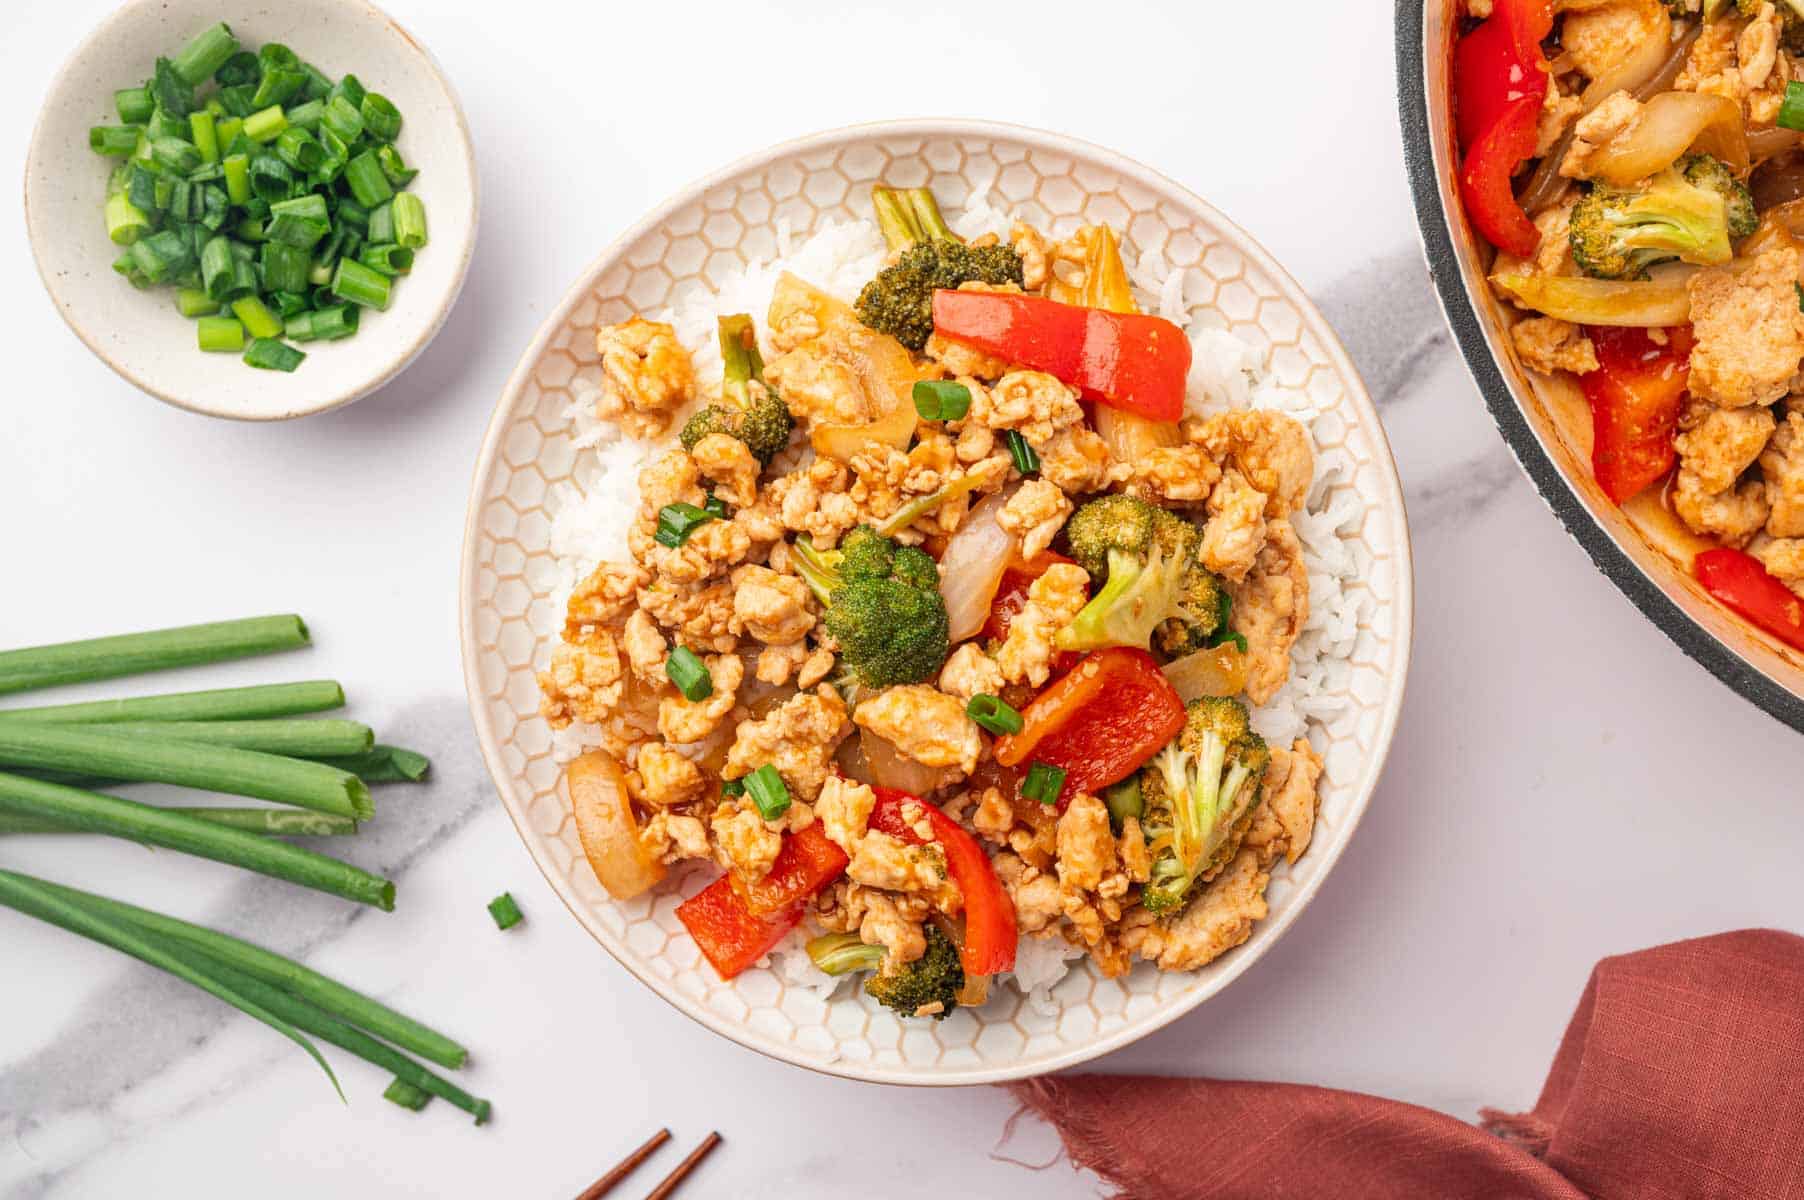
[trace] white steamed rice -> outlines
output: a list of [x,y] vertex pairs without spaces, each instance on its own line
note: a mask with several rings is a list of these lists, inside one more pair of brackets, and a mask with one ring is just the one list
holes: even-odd
[[[1271,744],[1284,745],[1338,719],[1346,709],[1345,688],[1367,592],[1347,587],[1363,567],[1340,533],[1362,520],[1366,506],[1353,488],[1336,489],[1339,471],[1319,458],[1305,509],[1292,515],[1310,578],[1310,615],[1292,651],[1290,678],[1274,699],[1254,712],[1253,725]],[[875,222],[830,222],[798,242],[787,222],[778,221],[776,258],[752,263],[714,292],[695,284],[678,291],[673,304],[652,317],[670,324],[693,355],[698,379],[717,378],[722,367],[714,332],[718,315],[766,312],[778,277],[786,270],[848,303],[883,264],[887,249]],[[627,530],[637,507],[638,472],[675,440],[632,440],[594,415],[597,383],[585,374],[572,383],[573,402],[568,411],[577,448],[595,457],[576,477],[583,483],[560,485],[549,542],[562,576],[559,610],[575,582],[602,561],[627,559]],[[1148,253],[1127,265],[1148,309],[1189,330],[1194,351],[1186,409],[1195,413],[1254,407],[1281,410],[1312,427],[1322,414],[1306,393],[1279,385],[1263,373],[1261,352],[1227,330],[1191,320],[1190,308],[1203,283],[1191,270],[1168,271]],[[1023,938],[1013,978],[1031,1006],[1045,1014],[1057,1010],[1049,994],[1083,952],[1058,938]],[[820,974],[807,959],[799,931],[773,953],[771,965],[781,979],[829,999],[844,981]],[[993,232],[1006,237],[1012,220],[980,191],[950,223],[966,239]],[[566,759],[599,742],[594,727],[577,724],[555,735],[558,757]]]

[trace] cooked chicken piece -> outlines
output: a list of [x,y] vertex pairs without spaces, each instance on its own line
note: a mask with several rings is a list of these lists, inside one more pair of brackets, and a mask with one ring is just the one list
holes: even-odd
[[673,748],[662,743],[652,742],[640,747],[635,772],[639,785],[633,790],[634,797],[647,807],[668,807],[690,803],[699,798],[706,785],[699,766]]
[[650,581],[644,572],[634,565],[602,562],[574,588],[568,600],[565,633],[566,637],[578,636],[583,626],[597,626],[611,623],[632,606],[636,589]]
[[1010,623],[1008,634],[997,654],[997,662],[1005,679],[1013,683],[1027,683],[1037,687],[1045,683],[1055,654],[1054,639],[1058,631],[1070,623],[1088,602],[1088,574],[1074,564],[1055,563],[1030,585],[1027,601]]
[[713,433],[699,440],[691,452],[700,474],[718,484],[718,493],[736,509],[745,509],[757,501],[759,476],[763,468],[744,441],[724,433]]
[[710,520],[695,527],[679,546],[651,545],[640,558],[660,584],[690,585],[701,584],[725,574],[733,567],[746,560],[751,552],[751,540],[744,528],[734,521]]
[[989,457],[995,452],[997,440],[995,431],[976,421],[956,422],[957,434],[955,445],[955,455],[960,463],[969,465]]
[[942,368],[947,376],[968,383],[978,381],[989,382],[1001,378],[1006,372],[1009,365],[1006,360],[992,356],[974,347],[936,333],[930,335],[924,347],[924,355]]
[[1540,158],[1549,153],[1583,112],[1583,102],[1579,96],[1564,94],[1557,84],[1550,82],[1545,94],[1543,105],[1537,124],[1536,148],[1533,157]]
[[595,338],[601,360],[602,378],[595,412],[599,418],[616,421],[628,435],[642,438],[662,433],[675,411],[692,399],[694,384],[693,363],[670,325],[633,318],[622,324],[601,327]]
[[1733,546],[1744,546],[1766,523],[1770,513],[1763,483],[1750,481],[1728,490],[1713,493],[1704,490],[1698,476],[1680,466],[1671,495],[1673,508],[1687,527],[1700,535],[1717,538]]
[[1005,504],[997,519],[1002,529],[1020,539],[1020,556],[1031,560],[1052,543],[1072,511],[1072,504],[1059,487],[1042,479],[1028,479]]
[[1771,506],[1765,532],[1776,538],[1790,539],[1804,537],[1804,413],[1794,409],[1786,414],[1758,461],[1765,483],[1765,495]]
[[1760,254],[1745,269],[1713,268],[1698,272],[1688,283],[1696,343],[1692,351],[1689,385],[1693,396],[1726,407],[1769,404],[1783,397],[1804,356],[1804,315],[1799,304],[1800,251],[1783,245]]
[[1031,934],[1045,929],[1057,922],[1064,915],[1059,885],[1055,876],[1041,872],[1012,853],[1004,852],[992,856],[992,867],[1013,902],[1019,931]]
[[607,719],[619,705],[625,689],[625,680],[614,638],[600,627],[587,627],[578,640],[560,642],[553,651],[549,669],[539,674],[538,681],[542,693],[540,713],[554,728],[563,728],[576,721],[600,724]]
[[1139,819],[1129,815],[1124,821],[1122,830],[1117,843],[1117,853],[1124,872],[1133,883],[1146,883],[1150,878],[1151,855],[1148,849]]
[[1578,325],[1552,317],[1536,317],[1520,321],[1511,328],[1511,334],[1519,356],[1530,369],[1547,374],[1566,371],[1581,375],[1599,369],[1594,344]]
[[660,511],[668,505],[680,502],[700,507],[707,499],[696,462],[686,451],[676,446],[648,464],[639,473],[639,507],[628,537],[629,546],[636,561],[646,563],[664,550],[655,540]]
[[977,642],[967,642],[960,645],[949,657],[939,676],[938,685],[941,691],[967,702],[977,694],[999,695],[1005,682],[1000,666]]
[[809,424],[858,425],[870,422],[884,411],[873,407],[871,397],[851,364],[841,359],[825,338],[805,342],[769,362],[765,369],[766,382],[781,395],[795,420]]
[[1800,596],[1804,598],[1804,538],[1774,538],[1762,536],[1753,540],[1747,548],[1749,553],[1759,560],[1771,574]]
[[1161,504],[1195,504],[1207,499],[1222,477],[1222,471],[1218,463],[1203,447],[1192,445],[1153,448],[1131,464],[1131,490]]
[[1248,643],[1245,694],[1254,705],[1264,705],[1277,693],[1289,675],[1289,654],[1309,615],[1309,585],[1300,543],[1288,519],[1269,522],[1267,538],[1251,572],[1241,581],[1229,581],[1228,588],[1232,598],[1232,628],[1246,637]]
[[1241,581],[1252,568],[1266,540],[1268,497],[1253,487],[1238,470],[1229,469],[1209,497],[1206,507],[1208,515],[1199,549],[1200,560],[1207,569],[1229,581]]
[[733,708],[738,688],[743,680],[744,662],[740,656],[731,653],[709,656],[705,661],[714,686],[711,694],[700,701],[691,701],[674,691],[660,699],[658,721],[660,733],[670,742],[678,744],[693,744],[701,741],[714,731]]
[[1730,21],[1711,21],[1703,24],[1688,53],[1685,64],[1673,83],[1674,91],[1707,91],[1713,94],[1721,94],[1714,88],[1706,88],[1705,84],[1728,72],[1734,72],[1738,78],[1737,45],[1741,30],[1737,23]]
[[1305,739],[1297,739],[1289,750],[1272,747],[1270,764],[1263,782],[1263,802],[1256,809],[1241,846],[1259,851],[1260,866],[1268,867],[1280,856],[1294,864],[1306,850],[1311,840],[1319,802],[1317,785],[1323,770],[1323,761]]
[[1106,805],[1096,796],[1085,793],[1075,796],[1057,822],[1057,874],[1062,888],[1094,891],[1101,886],[1106,876],[1116,870],[1116,843]]
[[[1042,478],[1073,495],[1092,493],[1106,489],[1110,484],[1126,480],[1132,474],[1132,465],[1124,463],[1112,463],[1106,444],[1100,435],[1084,425],[1075,425],[1061,431],[1040,451]],[[960,454],[964,449],[961,436]]]
[[902,964],[917,960],[924,954],[926,943],[922,925],[929,907],[917,897],[897,897],[843,879],[823,895],[820,902],[825,909],[818,914],[823,927],[835,932],[856,932],[865,944],[885,946],[887,962]]
[[811,609],[812,597],[806,583],[798,577],[780,574],[764,566],[747,565],[733,572],[734,598],[734,627],[769,645],[787,645],[800,642],[816,625],[816,617]]
[[837,656],[833,650],[826,647],[817,647],[807,657],[797,672],[796,685],[801,690],[811,689],[831,674],[837,662]]
[[709,857],[710,853],[706,828],[699,818],[661,809],[652,815],[640,832],[640,844],[661,862],[667,865],[683,860]]
[[1010,244],[1016,251],[1022,261],[1024,290],[1031,292],[1041,292],[1048,280],[1049,272],[1047,244],[1043,236],[1034,228],[1018,220],[1012,226],[1010,234]]
[[928,685],[894,686],[859,704],[854,714],[855,723],[893,745],[900,754],[929,767],[958,769],[967,775],[975,769],[984,748],[979,727],[965,714],[965,702]]
[[1694,402],[1688,406],[1681,422],[1682,431],[1673,440],[1682,468],[1695,476],[1697,488],[1706,494],[1729,490],[1760,455],[1773,432],[1775,423],[1771,411],[1763,407],[1724,409]]
[[1267,517],[1285,517],[1303,505],[1314,476],[1314,457],[1307,431],[1300,422],[1286,414],[1264,409],[1247,409],[1212,414],[1196,431],[1204,446],[1225,467],[1231,465],[1252,487],[1267,496]]
[[971,817],[971,824],[980,835],[992,841],[1000,842],[1006,839],[1014,824],[1013,808],[999,788],[991,787],[984,791]]
[[755,561],[765,555],[785,535],[785,529],[778,511],[768,494],[760,493],[753,504],[743,507],[734,513],[732,519],[746,534],[753,546],[751,557]]
[[1765,87],[1777,63],[1781,26],[1780,15],[1771,0],[1766,0],[1744,29],[1737,42],[1737,61],[1742,85],[1750,93]]
[[1627,135],[1641,119],[1643,106],[1628,91],[1619,91],[1609,96],[1576,123],[1572,144],[1560,168],[1560,174],[1569,178],[1587,178],[1591,159],[1598,149],[1616,139]]
[[725,654],[737,647],[738,639],[732,629],[733,605],[732,587],[726,579],[703,585],[696,584],[680,585],[661,582],[640,590],[638,597],[641,607],[664,629],[674,634],[676,640],[699,653],[705,650]]
[[795,695],[759,720],[746,720],[739,723],[723,774],[726,778],[739,778],[768,763],[776,767],[792,795],[812,803],[832,769],[832,755],[852,729],[843,701],[831,687],[823,684],[813,692]]
[[1565,13],[1560,45],[1571,65],[1588,79],[1595,80],[1648,40],[1668,41],[1671,34],[1671,18],[1661,0],[1621,0],[1617,2]]
[[861,520],[858,506],[847,492],[852,481],[846,465],[820,457],[809,464],[774,480],[766,491],[785,528],[809,535],[817,548],[831,549],[843,535]]
[[1268,915],[1264,894],[1270,875],[1260,867],[1258,851],[1243,847],[1227,868],[1174,920],[1166,924],[1138,923],[1121,934],[1122,946],[1144,959],[1154,961],[1162,971],[1187,971],[1200,967],[1246,941],[1255,923]]
[[665,664],[668,647],[651,616],[643,610],[635,608],[625,624],[621,637],[621,646],[636,677],[653,689],[659,689],[666,683]]
[[775,686],[785,685],[793,678],[808,656],[808,649],[804,642],[766,646],[758,655],[754,676],[761,682]]
[[876,797],[870,786],[835,775],[825,778],[814,812],[828,838],[845,851],[850,859],[846,876],[861,885],[907,892],[938,893],[949,884],[943,853],[936,845],[911,845],[880,831],[870,830],[867,825]]
[[737,874],[747,882],[756,882],[768,874],[782,846],[782,835],[770,829],[749,797],[742,796],[736,799],[725,800],[715,809],[711,822],[716,849],[716,859],[723,868]]
[[1005,375],[991,388],[974,387],[970,418],[995,430],[1015,430],[1037,449],[1047,444],[1058,431],[1083,421],[1083,412],[1078,403],[1078,392],[1047,373],[1028,370],[1014,370]]

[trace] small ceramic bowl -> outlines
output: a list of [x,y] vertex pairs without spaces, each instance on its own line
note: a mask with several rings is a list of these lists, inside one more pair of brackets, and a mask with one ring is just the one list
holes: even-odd
[[[113,13],[76,49],[55,78],[35,127],[27,158],[24,193],[27,227],[39,272],[59,311],[76,335],[118,374],[160,400],[197,413],[242,420],[279,420],[325,411],[357,400],[393,379],[419,354],[442,326],[461,288],[474,246],[478,221],[478,180],[467,125],[455,94],[424,46],[367,0],[289,0],[282,4],[211,0],[132,0]],[[236,355],[199,352],[192,323],[176,312],[173,289],[136,290],[111,268],[120,251],[107,238],[102,214],[112,161],[88,148],[88,128],[118,122],[112,93],[148,79],[157,55],[173,55],[193,34],[223,19],[249,49],[271,41],[282,43],[335,79],[349,73],[395,102],[405,118],[397,145],[407,163],[421,171],[411,188],[426,205],[430,240],[409,274],[398,279],[388,312],[367,312],[354,338],[305,344],[306,361],[292,374],[249,368]]]

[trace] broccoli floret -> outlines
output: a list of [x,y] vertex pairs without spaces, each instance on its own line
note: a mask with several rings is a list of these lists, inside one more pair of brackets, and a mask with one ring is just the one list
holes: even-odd
[[875,688],[926,681],[938,674],[950,650],[948,614],[939,589],[938,565],[920,548],[900,546],[868,525],[852,529],[837,551],[818,551],[805,536],[794,544],[801,576],[826,608],[825,627],[838,643],[843,664],[860,685]]
[[1153,646],[1174,658],[1215,643],[1224,631],[1223,604],[1226,594],[1219,581],[1198,562],[1200,531],[1190,521],[1135,497],[1120,493],[1087,502],[1069,520],[1064,534],[1074,560],[1095,578],[1105,579],[1100,591],[1056,639],[1060,649],[1079,651],[1114,645]]
[[1156,915],[1179,911],[1196,886],[1213,878],[1233,858],[1253,818],[1271,756],[1264,740],[1250,729],[1247,709],[1232,698],[1202,698],[1188,704],[1185,728],[1140,773],[1144,813],[1142,824],[1149,847],[1156,847],[1150,877],[1142,892],[1142,904]]
[[742,314],[719,318],[718,337],[724,364],[721,404],[704,406],[691,416],[680,433],[682,447],[691,452],[702,439],[714,433],[724,433],[744,442],[762,464],[767,464],[788,445],[794,421],[785,403],[763,383],[763,365],[751,317]]
[[1652,264],[1677,258],[1698,265],[1719,265],[1733,258],[1731,239],[1752,233],[1755,219],[1751,197],[1722,164],[1705,155],[1691,156],[1651,177],[1644,187],[1622,189],[1596,184],[1571,210],[1569,239],[1576,264],[1590,276],[1614,279],[1640,277]]
[[955,289],[968,282],[1022,286],[1024,279],[1020,255],[1006,243],[974,248],[958,240],[945,223],[929,190],[921,188],[900,192],[880,187],[873,189],[873,203],[888,242],[901,256],[862,289],[855,308],[859,320],[867,327],[894,337],[912,350],[920,352],[933,331],[932,300],[935,289]]
[[[929,1015],[942,1020],[957,1007],[957,998],[964,986],[965,978],[957,947],[935,924],[924,926],[926,948],[923,957],[890,971],[885,969],[886,949],[863,943],[856,933],[829,934],[811,940],[805,949],[818,969],[835,976],[858,971],[876,971],[865,987],[868,994],[903,1017]],[[923,1007],[932,1010],[923,1015]]]

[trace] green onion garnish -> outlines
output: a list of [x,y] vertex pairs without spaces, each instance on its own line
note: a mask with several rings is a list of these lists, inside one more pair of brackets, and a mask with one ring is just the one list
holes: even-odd
[[304,353],[276,339],[259,337],[253,340],[244,353],[243,360],[246,364],[253,367],[291,373],[299,367],[306,357]]
[[1779,127],[1795,131],[1804,131],[1804,83],[1793,82],[1788,83],[1776,122]]
[[207,352],[240,353],[245,344],[245,330],[240,321],[231,317],[215,316],[203,316],[196,321],[198,349]]
[[726,519],[731,515],[726,501],[717,495],[709,494],[703,507],[706,512],[719,519]]
[[424,247],[428,240],[425,208],[420,198],[412,193],[401,193],[396,195],[390,205],[393,239],[398,244],[413,250]]
[[518,925],[524,918],[511,893],[504,892],[489,903],[488,910],[498,929],[504,931]]
[[711,675],[707,666],[695,653],[686,647],[678,645],[667,656],[665,667],[667,674],[684,698],[692,702],[698,702],[711,696],[714,690]]
[[1010,456],[1017,471],[1024,476],[1039,471],[1040,463],[1037,453],[1017,430],[1008,430],[1004,434]]
[[913,403],[919,417],[924,420],[960,421],[968,414],[971,403],[971,393],[965,385],[952,381],[921,380],[915,383],[912,392]]
[[333,293],[342,299],[364,307],[386,310],[390,301],[390,279],[361,263],[348,258],[341,258],[333,275],[330,286]]
[[706,522],[716,519],[716,514],[688,503],[676,502],[665,506],[659,511],[657,529],[654,538],[659,544],[671,548],[681,546],[695,529]]
[[430,1093],[396,1076],[382,1094],[384,1098],[405,1109],[417,1112],[423,1109],[433,1098]]
[[93,126],[89,132],[89,145],[92,150],[105,156],[122,158],[131,155],[137,148],[139,132],[136,128],[124,126]]
[[239,51],[239,41],[223,21],[203,31],[192,38],[169,62],[176,75],[192,87],[201,84],[226,64]]
[[971,697],[966,708],[967,716],[982,728],[995,735],[1001,736],[1017,734],[1022,730],[1024,723],[1021,713],[995,695],[981,693]]
[[120,89],[114,95],[116,110],[121,121],[129,125],[142,125],[149,121],[154,110],[154,102],[147,87]]
[[774,766],[768,763],[761,766],[744,778],[746,793],[751,797],[761,816],[766,820],[774,820],[782,816],[791,805],[791,796],[780,774]]
[[719,791],[723,797],[736,797],[744,795],[747,789],[744,778],[723,780]]
[[1035,760],[1031,765],[1020,792],[1024,798],[1046,805],[1056,805],[1062,791],[1067,774],[1066,769]]

